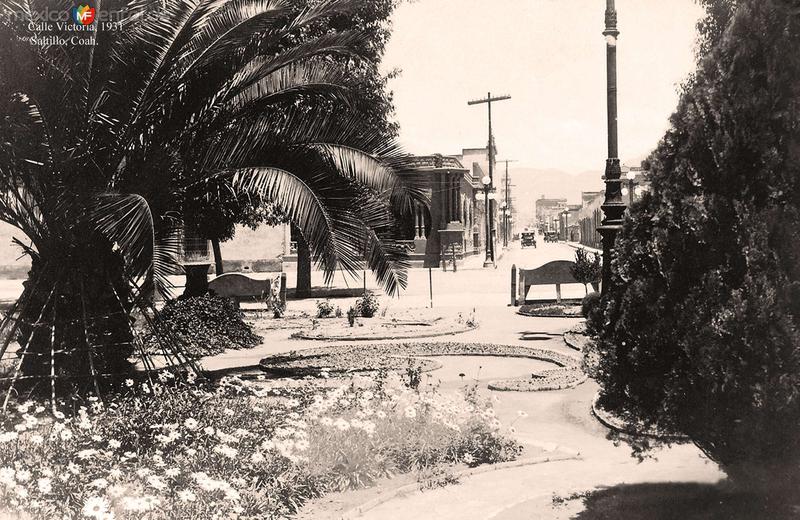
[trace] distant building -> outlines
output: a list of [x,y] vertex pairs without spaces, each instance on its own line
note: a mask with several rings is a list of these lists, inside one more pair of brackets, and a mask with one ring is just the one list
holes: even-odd
[[560,214],[567,208],[567,198],[546,198],[543,196],[535,202],[535,212],[536,224],[539,229],[543,231],[558,231]]
[[424,180],[425,190],[430,200],[430,206],[417,205],[413,217],[404,219],[401,225],[401,239],[408,249],[414,266],[437,267],[441,265],[442,255],[454,254],[458,260],[474,253],[480,249],[480,236],[476,236],[473,231],[477,226],[479,217],[476,213],[475,193],[480,192],[480,177],[476,180],[474,175],[482,175],[479,167],[465,168],[457,158],[437,154],[428,156],[417,156],[412,159],[410,168],[404,172],[400,172],[401,176],[415,176]]

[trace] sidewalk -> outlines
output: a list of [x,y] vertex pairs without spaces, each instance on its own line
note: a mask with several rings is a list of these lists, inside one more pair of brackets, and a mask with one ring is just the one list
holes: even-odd
[[[559,518],[553,507],[553,497],[619,484],[668,481],[714,483],[724,476],[714,463],[708,461],[694,445],[679,445],[656,451],[657,461],[649,460],[640,464],[631,455],[630,448],[623,444],[618,446],[606,438],[608,430],[591,415],[591,403],[599,387],[591,380],[573,389],[545,392],[492,392],[487,389],[481,376],[482,393],[493,398],[495,411],[505,430],[512,424],[515,430],[512,435],[528,448],[529,456],[523,455],[522,465],[481,466],[482,472],[460,478],[459,484],[421,492],[405,479],[383,483],[382,487],[370,490],[335,494],[313,502],[301,511],[301,519],[420,520],[522,520]],[[481,323],[480,329],[464,334],[430,341],[490,341],[494,343],[534,346],[575,356],[580,355],[565,345],[561,334],[576,324],[576,319],[524,317],[516,314],[512,308],[495,309]],[[526,369],[513,360],[454,358],[431,375],[442,378],[442,391],[455,391],[463,384],[450,374],[465,373],[468,377],[477,372],[495,378],[519,376]],[[399,483],[405,485],[396,493]]]

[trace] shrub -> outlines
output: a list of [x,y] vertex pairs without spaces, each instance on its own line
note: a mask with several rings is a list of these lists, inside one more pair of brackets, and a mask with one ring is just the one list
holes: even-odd
[[316,302],[317,310],[317,318],[327,318],[332,316],[334,312],[334,307],[332,303],[328,300],[319,300]]
[[796,396],[800,383],[800,210],[800,106],[796,82],[800,74],[800,18],[781,0],[745,0],[736,3],[735,14],[685,89],[670,129],[651,158],[651,193],[634,205],[616,242],[612,268],[612,284],[608,287],[600,348],[603,354],[598,376],[602,386],[603,406],[629,410],[646,424],[686,434],[709,457],[721,464],[733,481],[763,491],[796,487],[800,478],[800,399]]
[[579,283],[583,284],[588,295],[588,284],[596,283],[600,280],[602,268],[600,255],[591,253],[582,248],[577,248],[575,254],[575,259],[574,264],[569,268],[573,276]]
[[581,307],[581,314],[586,320],[588,332],[593,335],[597,334],[602,327],[603,314],[602,313],[601,298],[600,294],[596,292],[588,293],[582,300]]
[[359,315],[366,318],[370,318],[374,316],[380,308],[380,304],[377,298],[372,293],[366,293],[364,296],[356,300],[355,308]]
[[348,310],[347,313],[347,318],[349,326],[352,327],[355,325],[356,318],[358,314],[358,313],[355,308],[351,306]]
[[[229,298],[207,294],[202,296],[169,300],[158,314],[155,323],[155,328],[162,337],[175,337],[186,345],[187,356],[200,357],[218,354],[227,349],[237,349],[250,348],[260,343],[261,337],[253,333],[252,327],[243,320],[243,315]],[[155,334],[150,334],[145,341],[151,351],[161,348]]]

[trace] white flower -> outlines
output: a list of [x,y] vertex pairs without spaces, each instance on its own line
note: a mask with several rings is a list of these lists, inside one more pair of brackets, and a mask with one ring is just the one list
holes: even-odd
[[259,464],[265,461],[265,457],[259,452],[255,452],[251,455],[250,459],[253,464]]
[[416,408],[413,406],[409,406],[405,409],[404,413],[407,418],[412,419],[416,417],[417,413]]
[[194,502],[197,498],[195,494],[190,490],[183,490],[178,493],[178,497],[181,502]]
[[350,423],[346,420],[342,418],[338,418],[334,423],[335,426],[341,431],[345,431],[349,429],[350,427]]
[[52,483],[50,478],[39,478],[37,481],[37,487],[38,491],[42,494],[49,494],[52,490]]
[[89,483],[89,487],[92,487],[98,489],[103,489],[107,488],[109,484],[107,480],[103,478],[98,478]]
[[40,445],[44,442],[44,438],[40,435],[39,434],[35,434],[30,437],[31,442],[36,445]]
[[26,470],[18,470],[16,473],[16,479],[20,482],[25,482],[29,480],[31,476],[30,472]]
[[380,419],[384,419],[388,416],[387,415],[383,410],[379,410],[374,414]]
[[191,418],[187,418],[184,422],[184,425],[187,429],[192,430],[196,430],[199,426],[199,424],[195,419]]
[[226,457],[231,459],[236,458],[238,452],[236,449],[229,446],[225,444],[220,444],[215,446],[213,450],[215,453],[220,454]]
[[172,467],[174,468],[168,468],[165,472],[166,475],[173,478],[178,476],[181,472],[180,469],[176,468]]
[[85,449],[87,450],[82,450],[78,452],[76,454],[79,459],[84,460],[91,458],[98,454],[98,451],[94,449]]
[[131,379],[126,379],[125,381],[125,385],[130,388],[131,387],[133,387],[134,383],[135,382]]
[[93,496],[86,501],[82,510],[84,516],[90,517],[98,519],[105,518],[109,511],[110,503],[105,497]]
[[463,455],[463,461],[468,464],[471,464],[475,462],[475,459],[471,454],[467,453]]
[[59,411],[55,411],[53,414],[55,418],[59,420],[63,420],[65,419],[65,415],[63,412]]
[[76,475],[80,473],[81,471],[80,467],[75,464],[72,462],[70,462],[67,468],[70,473],[72,473]]
[[23,414],[27,413],[31,405],[30,403],[25,403],[17,406],[17,411],[18,409],[19,413]]
[[215,431],[213,427],[209,426],[203,429],[204,433],[205,433],[208,435],[214,435]]
[[228,416],[232,416],[234,415],[234,411],[233,410],[229,408],[225,408],[223,411],[224,415]]
[[8,467],[0,468],[0,484],[8,486],[12,486],[16,484],[15,477],[15,472],[13,468]]
[[98,435],[94,435],[91,437],[93,441],[98,442],[102,441],[102,437]]
[[331,427],[334,423],[334,422],[332,418],[326,416],[321,418],[320,423],[324,426]]
[[121,442],[117,440],[113,439],[108,441],[108,447],[115,450],[120,448],[121,446]]
[[157,490],[163,490],[167,488],[167,483],[160,477],[156,475],[150,475],[147,479],[147,484],[151,487]]

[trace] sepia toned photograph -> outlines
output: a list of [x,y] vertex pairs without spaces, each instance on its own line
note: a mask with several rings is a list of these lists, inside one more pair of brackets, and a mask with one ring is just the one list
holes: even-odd
[[800,0],[0,0],[0,520],[800,520]]

